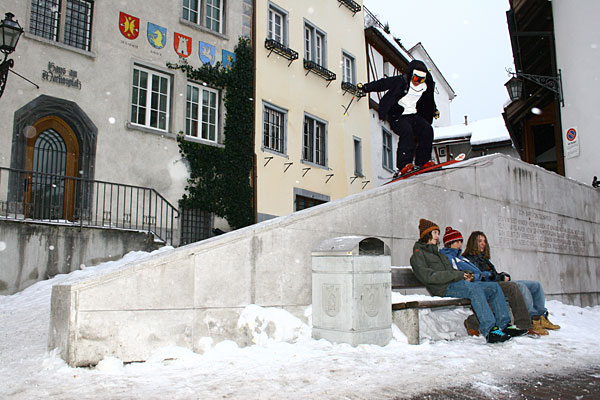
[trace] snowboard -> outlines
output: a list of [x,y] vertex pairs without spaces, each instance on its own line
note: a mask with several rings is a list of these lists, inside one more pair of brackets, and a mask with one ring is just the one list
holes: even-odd
[[453,159],[442,163],[435,164],[431,166],[414,170],[396,177],[383,185],[385,185],[401,180],[414,176],[424,173],[433,171],[449,165],[455,164],[464,160],[466,156],[463,152]]

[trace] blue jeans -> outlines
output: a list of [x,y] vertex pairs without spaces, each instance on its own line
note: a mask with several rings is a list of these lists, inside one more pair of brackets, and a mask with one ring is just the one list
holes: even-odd
[[545,314],[548,311],[545,307],[545,296],[544,291],[540,283],[536,281],[523,280],[514,281],[518,285],[523,297],[528,310],[531,317],[537,316]]
[[479,281],[473,282],[464,281],[450,283],[446,291],[446,296],[461,298],[467,298],[471,301],[471,305],[480,323],[479,330],[481,334],[486,337],[494,326],[503,329],[510,323],[510,314],[506,300],[501,288],[496,282],[483,282]]

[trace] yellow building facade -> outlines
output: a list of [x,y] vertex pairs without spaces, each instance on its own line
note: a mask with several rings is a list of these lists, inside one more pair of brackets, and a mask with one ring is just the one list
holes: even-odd
[[368,99],[358,97],[355,84],[367,80],[362,1],[342,0],[325,0],[317,2],[308,2],[300,0],[260,0],[255,3],[255,54],[256,76],[255,141],[256,167],[255,185],[258,222],[287,214],[324,202],[335,200],[372,187]]

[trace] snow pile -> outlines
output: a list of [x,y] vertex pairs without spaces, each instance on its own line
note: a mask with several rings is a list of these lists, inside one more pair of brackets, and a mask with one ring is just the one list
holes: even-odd
[[282,309],[278,308],[265,308],[255,305],[249,305],[243,311],[238,321],[238,327],[250,337],[250,342],[260,346],[265,346],[272,342],[288,342],[292,343],[297,341],[301,338],[308,339],[311,335],[311,331],[309,327],[296,317]]
[[[107,357],[94,368],[69,368],[54,350],[47,350],[51,287],[55,284],[120,268],[137,259],[148,257],[147,253],[130,253],[121,260],[58,276],[51,280],[40,282],[14,296],[0,296],[0,349],[0,398],[14,400],[40,398],[66,399],[81,398],[126,399],[324,399],[391,399],[415,394],[427,389],[476,383],[475,388],[481,388],[482,396],[493,394],[502,395],[503,382],[530,374],[558,372],[563,368],[582,368],[600,365],[600,349],[597,345],[597,333],[600,327],[600,307],[582,308],[551,301],[547,303],[552,321],[561,325],[562,329],[542,338],[519,337],[502,344],[487,345],[482,337],[461,337],[451,341],[441,340],[429,341],[417,346],[406,344],[406,338],[392,325],[394,338],[387,346],[334,344],[323,340],[313,340],[310,336],[310,326],[282,310],[249,305],[239,319],[239,327],[250,335],[253,345],[242,347],[231,341],[215,343],[212,338],[200,338],[198,354],[182,347],[166,347],[155,350],[147,361],[126,364],[114,357]],[[429,330],[439,333],[447,328],[435,326]],[[454,327],[464,316],[454,316]],[[305,312],[310,321],[311,310]]]

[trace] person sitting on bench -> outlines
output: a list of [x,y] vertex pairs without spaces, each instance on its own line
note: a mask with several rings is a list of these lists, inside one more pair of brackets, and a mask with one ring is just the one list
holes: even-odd
[[[463,235],[458,231],[448,226],[443,237],[443,241],[444,247],[439,251],[446,256],[454,268],[466,272],[472,272],[476,281],[492,281],[490,272],[486,271],[482,271],[461,254],[461,250],[463,242]],[[522,329],[510,324],[505,330],[510,336],[519,336],[529,332],[531,326],[526,316],[526,306],[519,289],[515,284],[510,285],[507,281],[506,284],[499,285],[505,296],[510,304],[516,304],[512,314],[524,316],[521,322],[515,315],[515,320],[522,324]],[[465,322],[465,326],[470,335],[478,335],[477,331],[478,323],[472,314]],[[538,334],[531,331],[530,334]]]
[[482,336],[486,338],[487,343],[493,343],[504,342],[511,337],[503,331],[508,325],[510,321],[510,315],[506,300],[498,284],[491,282],[475,282],[472,274],[453,269],[447,257],[439,253],[437,245],[439,239],[440,229],[438,225],[425,219],[420,219],[419,226],[419,239],[414,245],[410,263],[416,277],[427,289],[434,296],[444,296],[462,298],[467,298],[471,301],[471,305],[480,322],[479,330]]
[[548,312],[545,306],[545,294],[543,288],[539,282],[531,280],[520,280],[512,281],[510,275],[505,272],[498,273],[495,266],[490,262],[490,247],[486,235],[480,231],[475,231],[470,234],[463,256],[467,258],[478,268],[484,273],[488,273],[489,277],[485,281],[497,281],[502,287],[508,284],[517,285],[521,293],[528,312],[528,316],[532,324],[532,331],[540,335],[548,335],[548,330],[556,330],[561,327],[549,321],[548,316]]

